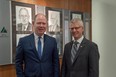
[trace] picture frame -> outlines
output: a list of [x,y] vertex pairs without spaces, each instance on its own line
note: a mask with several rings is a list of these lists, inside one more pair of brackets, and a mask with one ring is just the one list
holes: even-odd
[[11,10],[12,14],[11,12],[12,20],[12,60],[13,64],[15,60],[16,48],[16,47],[20,38],[30,34],[32,33],[32,21],[34,17],[35,13],[35,5],[23,3],[14,1],[11,1]]
[[61,24],[62,26],[62,13],[61,15],[62,10],[48,7],[46,7],[46,15],[48,19],[48,27],[49,27],[47,31],[52,33],[53,32],[60,32],[61,27],[62,28]]
[[79,18],[83,20],[83,13],[78,11],[71,11],[70,13],[71,17],[70,15],[71,19],[70,20],[74,18]]
[[91,40],[91,35],[92,37],[91,32],[91,21],[90,14],[85,12],[83,14],[84,27],[84,37],[85,35],[86,39]]
[[45,6],[37,5],[35,5],[35,14],[41,13],[45,15]]
[[48,25],[47,32],[46,33],[51,36],[55,38],[56,38],[57,43],[57,47],[59,55],[60,57],[62,55],[63,49],[63,31],[62,18],[62,9],[58,9],[54,8],[46,7],[46,16],[48,20]]

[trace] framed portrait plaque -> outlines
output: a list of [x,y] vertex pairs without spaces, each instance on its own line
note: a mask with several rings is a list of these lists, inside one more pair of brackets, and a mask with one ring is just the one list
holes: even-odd
[[35,14],[35,5],[23,3],[12,1],[11,2],[12,19],[12,60],[14,63],[14,59],[16,51],[16,47],[20,38],[30,34],[31,32],[32,34],[32,20]]
[[62,55],[63,43],[63,33],[62,29],[63,31],[62,20],[62,10],[61,9],[57,9],[48,7],[46,7],[46,14],[48,21],[48,25],[47,34],[49,34],[51,36],[56,38],[57,43],[57,47],[59,55]]
[[79,18],[83,20],[83,13],[81,12],[75,11],[71,11],[71,13],[70,11],[71,19],[75,18]]

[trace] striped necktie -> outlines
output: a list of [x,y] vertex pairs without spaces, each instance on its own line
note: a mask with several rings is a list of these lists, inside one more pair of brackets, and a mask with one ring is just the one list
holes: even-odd
[[80,43],[76,41],[73,43],[73,44],[71,52],[71,59],[72,63],[73,63],[75,56],[78,50],[78,46],[76,46]]

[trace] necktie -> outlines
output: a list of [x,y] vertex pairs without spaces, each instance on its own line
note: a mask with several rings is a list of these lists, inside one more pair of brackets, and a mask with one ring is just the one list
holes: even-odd
[[77,47],[78,42],[76,40],[73,44],[71,52],[71,59],[72,63],[73,63],[75,56],[78,50],[78,45]]
[[41,37],[39,37],[38,40],[38,52],[40,59],[41,57],[41,53],[42,55],[41,48],[41,39],[40,41]]

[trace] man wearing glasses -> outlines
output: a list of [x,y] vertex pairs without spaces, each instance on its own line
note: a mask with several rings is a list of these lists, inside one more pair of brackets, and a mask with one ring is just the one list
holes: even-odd
[[64,48],[64,52],[62,64],[61,73],[62,77],[99,77],[99,55],[98,48],[97,44],[94,43],[86,39],[83,34],[84,30],[84,26],[82,20],[77,18],[75,18],[70,21],[70,25],[69,25],[71,33],[74,39],[74,40],[66,44]]

